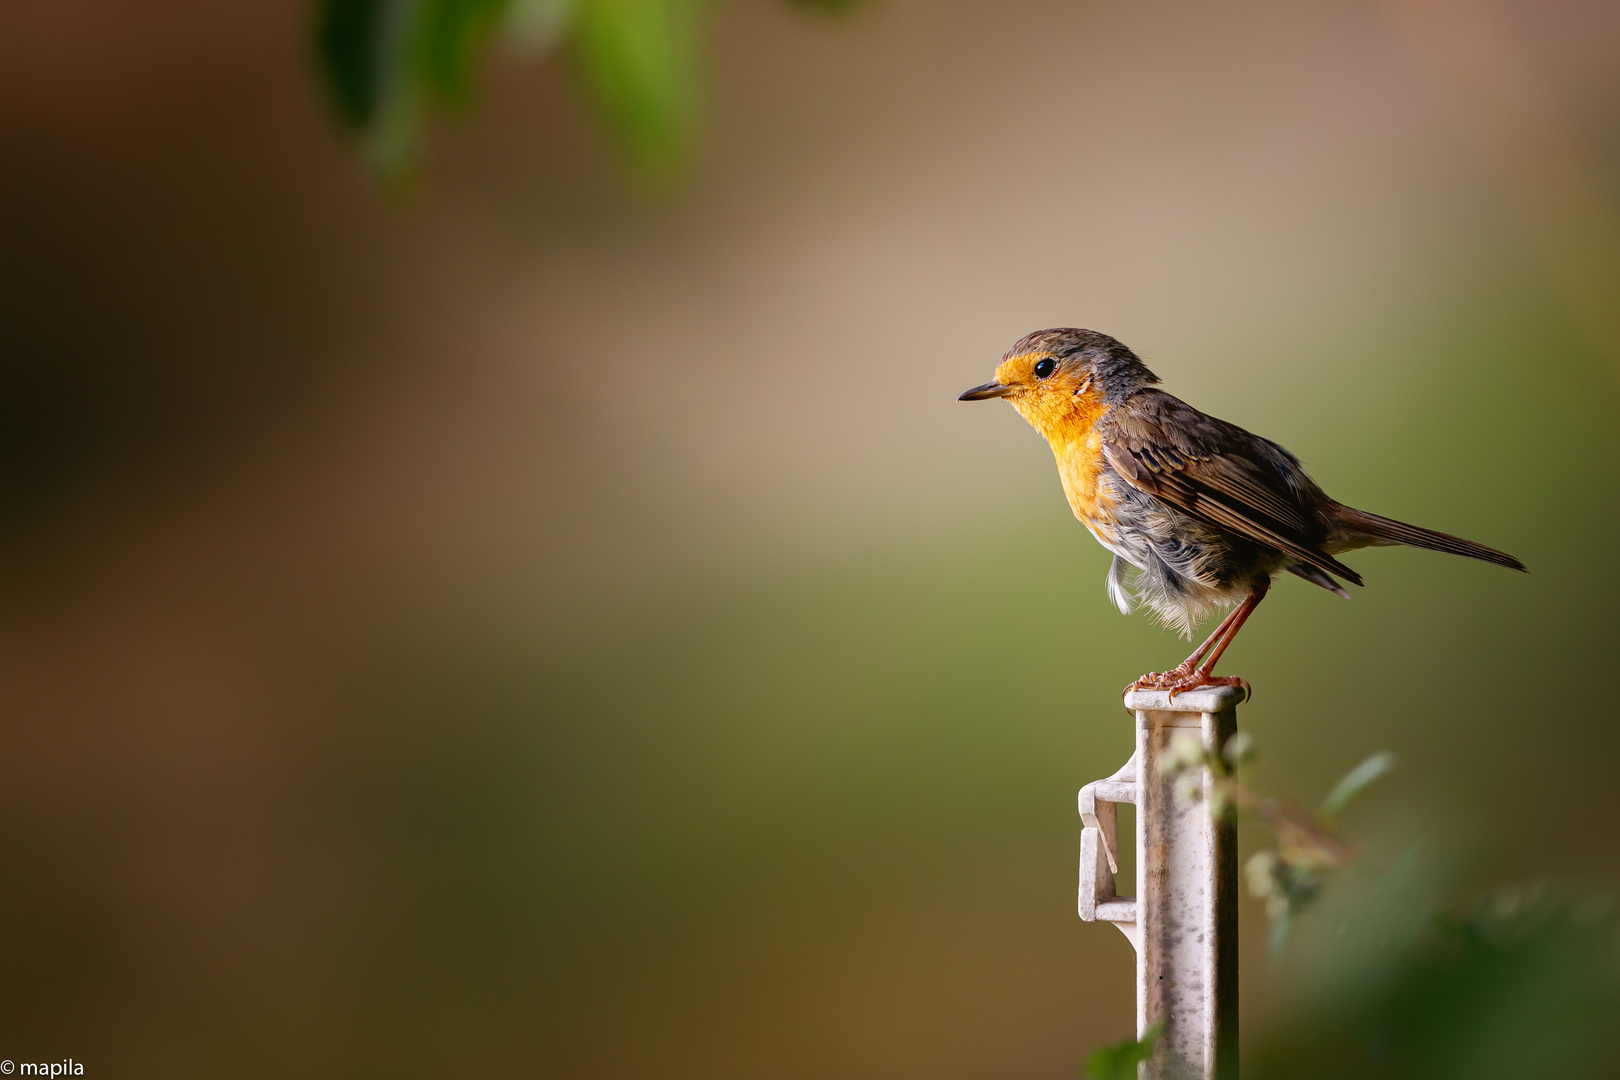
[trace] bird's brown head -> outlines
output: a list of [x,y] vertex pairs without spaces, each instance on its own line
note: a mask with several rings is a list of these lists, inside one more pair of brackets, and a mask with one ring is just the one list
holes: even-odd
[[996,369],[994,380],[961,393],[959,400],[981,400],[1003,396],[1042,434],[1055,443],[1083,417],[1094,417],[1104,409],[1126,399],[1158,379],[1127,346],[1110,336],[1085,329],[1061,328],[1034,332],[1023,337],[1009,349]]

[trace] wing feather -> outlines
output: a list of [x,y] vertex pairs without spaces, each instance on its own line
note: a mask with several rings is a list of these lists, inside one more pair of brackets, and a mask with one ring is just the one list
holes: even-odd
[[1148,390],[1113,408],[1100,422],[1104,455],[1116,472],[1134,488],[1155,497],[1200,520],[1275,549],[1321,571],[1362,585],[1359,575],[1320,548],[1324,532],[1312,508],[1303,499],[1316,490],[1296,461],[1280,448],[1240,428],[1211,417],[1160,391]]

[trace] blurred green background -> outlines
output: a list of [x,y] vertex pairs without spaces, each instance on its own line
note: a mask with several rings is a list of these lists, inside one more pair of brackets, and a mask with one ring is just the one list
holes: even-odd
[[[1351,556],[1370,584],[1349,602],[1285,580],[1222,665],[1257,688],[1240,721],[1261,743],[1257,786],[1312,801],[1370,750],[1393,749],[1402,764],[1345,818],[1375,870],[1416,841],[1437,902],[1544,875],[1612,887],[1620,847],[1615,706],[1620,364],[1613,194],[1620,189],[1620,7],[1580,0],[1189,4],[883,0],[834,20],[752,0],[717,9],[704,53],[703,115],[682,176],[649,187],[628,171],[565,63],[494,46],[470,108],[435,122],[414,182],[381,191],[337,133],[311,51],[311,11],[291,2],[14,5],[0,20],[3,353],[0,357],[0,1057],[85,1062],[99,1076],[1075,1077],[1087,1051],[1131,1032],[1131,954],[1123,936],[1075,919],[1076,788],[1122,764],[1132,739],[1119,688],[1184,656],[1184,643],[1105,601],[1106,555],[1069,516],[1047,449],[1008,407],[955,402],[1026,330],[1077,324],[1123,338],[1185,399],[1290,446],[1336,498],[1512,551],[1532,575],[1406,549]],[[1243,1027],[1256,1047],[1307,980],[1302,953],[1270,966],[1259,905],[1244,900]]]

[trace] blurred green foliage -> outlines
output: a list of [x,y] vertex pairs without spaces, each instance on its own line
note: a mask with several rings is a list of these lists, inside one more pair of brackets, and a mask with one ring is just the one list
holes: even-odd
[[[1306,979],[1312,989],[1263,1042],[1253,1075],[1267,1080],[1314,1080],[1374,1076],[1402,1080],[1529,1080],[1536,1077],[1593,1078],[1614,1076],[1620,1060],[1620,922],[1611,897],[1534,885],[1489,892],[1462,911],[1433,914],[1412,892],[1419,847],[1413,844],[1383,875],[1361,877],[1371,895],[1338,907],[1335,947],[1310,959]],[[1360,792],[1394,768],[1389,752],[1375,753],[1347,773],[1313,814],[1252,795],[1233,774],[1253,756],[1252,741],[1230,761],[1204,754],[1231,806],[1254,809],[1258,819],[1271,827],[1275,844],[1252,855],[1247,867],[1251,893],[1266,903],[1273,957],[1279,956],[1294,921],[1321,900],[1333,874],[1353,866],[1359,850],[1341,841],[1334,820]]]
[[1246,1073],[1257,1080],[1327,1080],[1374,1076],[1400,1080],[1526,1080],[1537,1077],[1591,1080],[1620,1073],[1620,919],[1610,898],[1534,885],[1489,893],[1465,910],[1418,920],[1389,947],[1390,922],[1368,918],[1344,927],[1343,960],[1356,952],[1387,957],[1369,968],[1358,962],[1330,963],[1315,973],[1317,988],[1261,1045]]
[[[1412,889],[1419,848],[1412,846],[1381,876],[1362,875],[1361,886],[1372,893],[1338,907],[1335,947],[1311,957],[1306,967],[1307,990],[1262,1043],[1248,1076],[1269,1080],[1333,1080],[1373,1076],[1401,1080],[1526,1080],[1549,1077],[1597,1080],[1620,1073],[1620,920],[1609,896],[1534,884],[1490,892],[1463,910],[1431,915]],[[1252,855],[1246,868],[1252,894],[1266,902],[1273,956],[1278,955],[1295,920],[1321,901],[1332,876],[1354,865],[1359,850],[1340,839],[1334,819],[1362,791],[1393,769],[1394,757],[1386,751],[1371,756],[1344,775],[1315,813],[1253,792],[1238,775],[1255,757],[1254,740],[1245,734],[1216,755],[1194,737],[1176,741],[1161,766],[1176,777],[1184,798],[1198,798],[1205,769],[1215,778],[1208,799],[1211,814],[1236,813],[1270,827],[1274,843]],[[1134,1076],[1134,1064],[1152,1051],[1149,1039],[1100,1050],[1087,1064],[1088,1078]]]
[[[564,47],[608,125],[640,165],[664,165],[678,159],[693,131],[698,95],[697,46],[701,21],[709,5],[703,0],[318,0],[316,48],[329,95],[341,121],[360,136],[367,158],[382,174],[397,174],[410,166],[418,152],[425,103],[461,108],[471,99],[477,64],[490,39],[500,34],[536,48]],[[835,14],[851,8],[860,0],[789,0],[797,7]]]
[[1160,1025],[1153,1025],[1140,1040],[1133,1038],[1094,1052],[1088,1057],[1085,1072],[1086,1080],[1135,1080],[1138,1074],[1137,1066],[1148,1059],[1161,1032]]

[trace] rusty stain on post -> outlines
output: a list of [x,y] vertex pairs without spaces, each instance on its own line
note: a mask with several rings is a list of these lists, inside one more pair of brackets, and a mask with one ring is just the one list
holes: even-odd
[[[1177,733],[1197,734],[1206,748],[1218,753],[1236,729],[1236,706],[1244,697],[1240,690],[1222,687],[1180,693],[1173,700],[1163,691],[1139,691],[1126,695],[1125,704],[1135,714],[1136,750],[1129,762],[1111,777],[1085,785],[1078,798],[1082,822],[1079,911],[1082,920],[1114,922],[1136,949],[1138,1038],[1155,1024],[1163,1024],[1153,1056],[1139,1068],[1141,1080],[1235,1080],[1237,1068],[1237,872],[1235,827],[1229,816],[1212,821],[1207,800],[1212,779],[1203,769],[1203,800],[1177,799],[1175,777],[1162,774],[1159,765]],[[1136,857],[1138,884],[1135,898],[1119,898],[1114,877],[1118,872],[1117,810],[1119,802],[1137,806]]]

